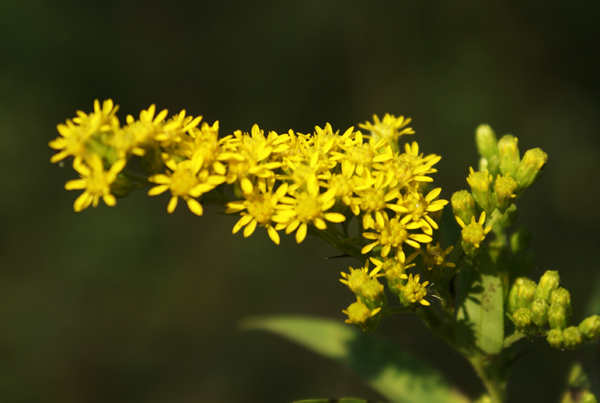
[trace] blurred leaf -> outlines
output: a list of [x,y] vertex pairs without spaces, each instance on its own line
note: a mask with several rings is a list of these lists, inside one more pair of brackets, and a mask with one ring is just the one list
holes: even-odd
[[439,373],[411,354],[376,337],[366,334],[351,326],[336,321],[309,317],[280,316],[276,317],[250,318],[243,321],[242,329],[266,330],[298,343],[311,350],[329,358],[336,360],[352,370],[362,377],[380,394],[391,401],[399,403],[424,402],[465,403],[469,400],[451,387]]
[[458,301],[456,333],[457,341],[462,348],[470,354],[491,355],[498,355],[502,349],[504,341],[504,317],[502,287],[501,281],[487,249],[479,254],[475,259],[472,266],[467,266],[459,275]]
[[296,403],[369,403],[371,402],[365,400],[353,398],[343,398],[341,399],[314,399],[304,400],[293,402]]

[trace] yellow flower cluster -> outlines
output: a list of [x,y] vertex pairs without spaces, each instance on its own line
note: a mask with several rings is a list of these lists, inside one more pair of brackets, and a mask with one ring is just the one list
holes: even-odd
[[[298,244],[304,240],[310,229],[336,245],[354,242],[357,253],[381,256],[384,262],[374,261],[383,272],[394,272],[394,265],[403,267],[397,273],[401,282],[394,283],[393,292],[406,295],[406,302],[425,304],[426,283],[420,284],[418,275],[407,277],[404,272],[406,260],[405,246],[418,250],[424,245],[441,259],[434,260],[425,252],[427,267],[444,266],[443,257],[448,251],[429,247],[434,229],[438,228],[435,216],[448,201],[438,199],[441,189],[426,191],[439,156],[422,154],[417,143],[406,144],[402,153],[397,140],[403,135],[415,133],[408,125],[410,119],[388,115],[360,125],[367,133],[350,128],[341,134],[328,124],[311,134],[265,132],[255,124],[249,133],[238,131],[219,139],[218,121],[211,126],[183,111],[171,117],[165,109],[157,114],[154,104],[140,113],[139,120],[127,115],[124,127],[115,116],[118,108],[109,99],[101,105],[96,99],[93,113],[76,112],[78,116],[58,126],[60,136],[49,145],[59,152],[50,159],[54,163],[70,157],[81,179],[67,182],[66,188],[85,190],[75,203],[75,211],[97,206],[100,196],[110,207],[116,203],[115,196],[124,196],[132,189],[150,185],[149,195],[153,196],[169,191],[171,195],[166,211],[173,212],[181,198],[195,215],[203,215],[202,202],[214,194],[226,207],[226,213],[240,215],[232,233],[242,230],[245,237],[251,236],[257,226],[264,227],[273,243],[280,244],[279,232],[294,233]],[[348,221],[357,216],[360,236],[353,238],[349,235]],[[137,159],[144,174],[135,173],[129,162]],[[366,317],[370,318],[378,307],[373,306]],[[369,292],[379,289],[374,283]],[[228,184],[232,192],[224,191]]]

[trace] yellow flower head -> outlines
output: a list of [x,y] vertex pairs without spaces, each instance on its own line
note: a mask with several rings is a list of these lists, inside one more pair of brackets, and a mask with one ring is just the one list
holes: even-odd
[[120,126],[119,122],[115,115],[119,108],[119,106],[114,104],[111,99],[105,100],[101,107],[98,99],[94,100],[94,111],[88,115],[82,111],[77,111],[77,117],[73,119],[73,122],[85,128],[85,129],[90,135],[96,132],[111,132],[117,130]]
[[380,272],[382,266],[377,266],[369,273],[369,261],[367,261],[365,266],[358,269],[355,269],[349,266],[350,274],[341,272],[343,279],[339,279],[343,284],[347,285],[350,290],[355,293],[359,292],[361,288],[369,279],[384,276],[384,273]]
[[451,246],[444,250],[440,246],[438,241],[435,246],[428,244],[426,251],[420,251],[423,258],[424,266],[430,271],[436,268],[451,267],[455,267],[454,263],[445,262],[445,257],[452,252],[455,247]]
[[433,234],[432,228],[438,230],[438,224],[427,214],[442,210],[445,205],[448,204],[448,200],[435,200],[441,192],[441,188],[437,188],[428,193],[427,196],[417,192],[408,192],[403,199],[398,201],[398,204],[400,204],[404,207],[406,216],[402,219],[402,223],[407,223],[411,221],[416,222],[421,224],[421,227],[426,234],[431,235]]
[[281,167],[281,162],[272,162],[269,158],[274,150],[277,136],[270,135],[265,139],[264,131],[259,128],[258,125],[254,125],[250,134],[239,131],[235,132],[233,137],[224,142],[223,145],[226,151],[222,153],[218,156],[218,160],[227,164],[227,173],[226,180],[228,184],[238,183],[243,192],[248,194],[252,193],[257,178],[267,178],[274,177],[274,170]]
[[76,200],[74,204],[74,210],[78,212],[86,208],[91,204],[96,208],[101,197],[107,205],[112,206],[116,205],[116,199],[110,190],[110,186],[116,178],[118,173],[126,166],[126,160],[119,160],[113,164],[108,171],[104,171],[103,163],[101,159],[98,155],[94,154],[86,161],[87,165],[79,161],[75,161],[73,167],[81,175],[81,179],[68,181],[65,186],[66,190],[82,189],[86,190]]
[[360,211],[364,211],[363,220],[363,227],[365,230],[374,228],[376,221],[380,227],[384,225],[385,217],[387,217],[386,208],[397,213],[406,213],[408,209],[395,203],[389,203],[393,200],[401,197],[400,192],[396,189],[386,187],[384,183],[385,175],[378,172],[376,178],[369,178],[366,180],[362,180],[362,185],[354,190],[358,197],[353,198],[353,203],[360,207]]
[[426,157],[419,153],[419,148],[417,143],[413,141],[412,145],[405,144],[405,153],[393,152],[388,147],[376,158],[377,162],[382,161],[382,163],[373,163],[373,168],[386,174],[387,178],[386,185],[400,190],[405,189],[409,191],[418,191],[421,184],[434,181],[428,175],[438,171],[432,167],[442,158],[433,154]]
[[407,231],[421,228],[421,223],[414,223],[402,224],[401,219],[397,216],[389,220],[386,214],[383,225],[376,223],[375,228],[376,232],[369,232],[363,233],[363,237],[376,241],[362,248],[361,253],[365,254],[372,250],[376,245],[382,245],[381,254],[382,257],[387,257],[392,249],[396,249],[396,257],[403,260],[404,253],[401,246],[405,243],[416,249],[420,248],[420,243],[428,243],[432,241],[431,236],[424,234],[418,234],[410,233]]
[[372,310],[363,302],[360,300],[356,300],[358,301],[350,305],[347,309],[342,311],[344,314],[348,315],[348,319],[345,320],[345,323],[354,324],[364,331],[374,331],[378,325],[379,321],[377,315],[381,310],[381,306]]
[[420,275],[417,273],[414,277],[410,274],[406,285],[400,285],[396,286],[403,292],[404,301],[415,304],[414,303],[418,302],[424,306],[428,306],[431,304],[423,298],[427,295],[427,289],[428,281],[422,282],[424,283],[419,283]]
[[488,227],[484,228],[483,226],[485,222],[486,215],[484,210],[481,214],[479,221],[475,221],[475,217],[471,217],[471,222],[468,226],[463,222],[461,218],[455,215],[455,218],[459,225],[463,228],[461,232],[462,236],[462,241],[461,245],[465,253],[469,255],[473,255],[485,238],[488,233],[492,230],[492,227]]
[[167,190],[171,191],[172,196],[167,208],[168,213],[172,213],[175,209],[178,202],[178,198],[183,198],[192,212],[197,215],[202,215],[203,209],[201,205],[196,198],[224,182],[224,177],[216,175],[210,175],[207,170],[200,171],[203,162],[202,158],[202,154],[198,153],[190,160],[184,160],[178,163],[169,158],[164,162],[172,172],[167,174],[160,174],[154,175],[149,178],[150,181],[159,184],[148,191],[148,195],[152,196],[160,194]]
[[159,141],[162,147],[168,147],[173,143],[178,143],[182,142],[188,133],[197,127],[203,116],[199,116],[195,118],[191,116],[186,116],[186,111],[182,110],[179,114],[174,116],[170,119],[161,127],[159,132],[154,137],[155,140]]
[[276,229],[285,229],[286,234],[296,231],[296,239],[297,243],[301,243],[306,237],[308,228],[308,224],[313,224],[317,229],[324,230],[328,228],[325,220],[335,223],[340,223],[346,220],[344,214],[333,212],[325,212],[335,205],[335,198],[333,193],[329,192],[319,194],[319,186],[316,178],[308,182],[306,191],[296,192],[290,197],[284,197],[281,199],[282,205],[278,207],[278,211],[272,220],[278,223]]
[[91,136],[84,127],[74,124],[71,120],[67,120],[65,124],[61,124],[57,125],[57,129],[61,136],[50,142],[49,146],[54,149],[61,151],[53,156],[50,161],[53,163],[58,162],[69,156],[75,157],[75,161],[79,164],[83,158],[87,156],[89,153],[86,147],[86,143]]
[[371,139],[376,143],[383,139],[384,139],[389,143],[397,143],[400,136],[414,134],[413,128],[406,127],[411,121],[410,117],[405,119],[403,116],[396,118],[394,115],[386,114],[381,121],[379,119],[377,115],[373,115],[373,119],[374,123],[367,122],[364,124],[359,124],[359,127],[370,131]]
[[242,217],[240,219],[233,228],[232,233],[236,233],[243,227],[245,227],[243,233],[244,237],[250,236],[254,231],[257,225],[265,227],[271,240],[276,244],[280,244],[280,238],[278,233],[273,226],[273,217],[276,212],[276,208],[280,199],[285,195],[288,187],[287,183],[283,183],[274,194],[272,188],[264,192],[258,188],[251,194],[244,194],[245,201],[237,201],[228,203],[226,213],[240,213]]

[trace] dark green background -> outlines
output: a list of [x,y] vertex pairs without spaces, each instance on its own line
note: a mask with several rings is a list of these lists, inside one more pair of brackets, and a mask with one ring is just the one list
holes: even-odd
[[[522,150],[539,146],[549,154],[549,163],[540,182],[520,200],[520,222],[533,230],[538,271],[531,274],[535,280],[547,269],[560,270],[564,285],[571,290],[578,323],[597,285],[600,213],[600,100],[599,3],[591,1],[559,2],[301,1],[68,1],[2,0],[0,12],[0,402],[286,402],[302,398],[351,396],[377,399],[353,374],[270,334],[238,332],[236,323],[247,315],[294,313],[343,318],[341,310],[353,301],[353,295],[338,281],[339,272],[355,262],[323,260],[336,252],[310,238],[298,247],[290,236],[276,247],[260,229],[249,239],[229,234],[236,218],[215,214],[218,210],[207,208],[204,218],[194,216],[182,206],[172,215],[166,214],[167,196],[148,198],[143,191],[118,201],[116,208],[99,207],[75,214],[71,206],[79,192],[63,190],[64,182],[77,176],[71,168],[48,163],[53,152],[46,144],[58,135],[55,126],[74,116],[77,109],[91,111],[94,98],[111,98],[121,106],[121,119],[154,103],[174,114],[183,108],[211,123],[219,119],[223,135],[258,123],[265,130],[309,132],[327,122],[340,130],[385,113],[410,116],[422,151],[443,155],[435,179],[447,199],[455,191],[467,187],[465,177],[477,159],[473,136],[477,124],[487,122],[500,134],[511,133],[519,137]],[[533,344],[522,340],[524,355],[513,365],[508,396],[512,402],[556,402],[569,362],[582,355],[592,362],[599,350],[578,353],[554,351],[542,340]],[[383,322],[378,334],[430,360],[469,394],[482,390],[470,367],[455,353],[433,338],[413,316],[398,316]]]

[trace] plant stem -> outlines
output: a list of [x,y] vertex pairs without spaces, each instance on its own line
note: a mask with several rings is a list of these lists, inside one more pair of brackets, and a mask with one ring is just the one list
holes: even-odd
[[480,355],[468,357],[470,361],[486,388],[492,403],[504,403],[506,400],[506,378],[498,369],[497,357],[491,357]]

